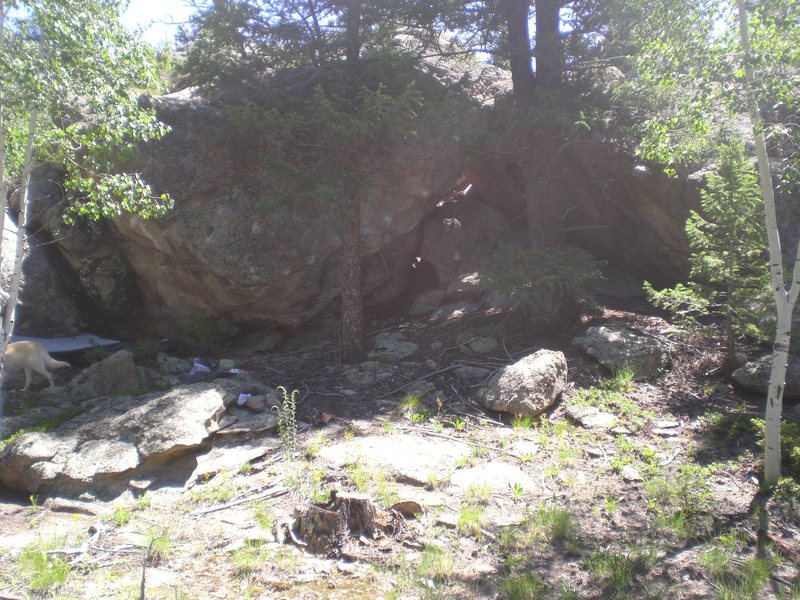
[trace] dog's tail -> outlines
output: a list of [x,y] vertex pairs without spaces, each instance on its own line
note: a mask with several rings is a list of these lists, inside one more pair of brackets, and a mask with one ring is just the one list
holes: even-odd
[[66,368],[71,366],[69,363],[62,361],[57,360],[53,358],[48,354],[45,354],[45,363],[47,367],[51,369]]

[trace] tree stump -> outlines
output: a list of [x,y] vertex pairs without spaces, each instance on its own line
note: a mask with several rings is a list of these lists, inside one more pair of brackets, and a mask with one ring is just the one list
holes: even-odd
[[324,506],[312,505],[301,515],[296,518],[292,526],[298,540],[314,553],[335,553],[344,543],[348,536],[364,541],[374,540],[381,529],[377,521],[377,512],[369,495],[355,493],[333,492],[330,502]]

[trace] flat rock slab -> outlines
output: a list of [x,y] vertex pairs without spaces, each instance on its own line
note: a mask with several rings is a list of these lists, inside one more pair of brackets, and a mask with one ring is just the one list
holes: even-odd
[[598,408],[593,406],[584,406],[568,405],[566,409],[567,415],[585,428],[592,429],[607,429],[616,425],[618,420],[615,415],[602,411]]
[[322,447],[319,452],[319,457],[340,467],[350,464],[359,463],[381,469],[400,480],[426,486],[433,476],[440,481],[457,468],[458,461],[470,455],[470,449],[468,445],[458,442],[440,439],[429,439],[409,434],[398,434],[387,436],[371,436],[350,440],[329,446]]
[[224,410],[225,391],[216,385],[203,383],[179,387],[169,391],[134,397],[117,397],[103,401],[51,431],[24,433],[0,452],[0,478],[7,487],[37,493],[55,490],[64,495],[77,495],[90,490],[95,493],[116,495],[131,480],[139,477],[144,466],[156,467],[175,460],[192,449],[203,444],[218,427],[217,423]]
[[213,448],[206,452],[197,456],[197,466],[186,484],[192,483],[198,479],[209,479],[224,469],[229,472],[237,472],[245,463],[249,463],[265,455],[281,445],[277,437],[258,440],[248,440],[232,446],[227,444],[215,444]]
[[451,485],[459,490],[464,491],[472,485],[487,486],[496,492],[508,491],[516,485],[520,485],[524,491],[529,492],[539,489],[538,484],[526,473],[517,466],[502,462],[493,462],[455,471],[451,477]]

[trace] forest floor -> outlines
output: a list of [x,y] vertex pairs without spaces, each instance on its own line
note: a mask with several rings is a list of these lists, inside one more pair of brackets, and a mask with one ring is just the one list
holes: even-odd
[[[106,504],[0,497],[0,598],[54,597],[68,599],[399,598],[773,598],[800,599],[800,488],[784,485],[769,502],[759,502],[758,485],[763,459],[754,420],[763,415],[763,401],[732,386],[722,366],[723,354],[713,341],[672,342],[672,368],[658,380],[634,383],[626,374],[607,374],[569,343],[586,323],[562,335],[536,339],[502,320],[484,315],[443,321],[374,319],[375,329],[399,331],[421,348],[412,358],[390,366],[392,377],[365,377],[362,371],[335,366],[332,343],[255,357],[242,364],[256,379],[299,390],[296,415],[301,424],[293,455],[274,434],[247,441],[268,446],[263,456],[185,488],[166,487]],[[548,413],[537,419],[511,418],[486,411],[472,399],[481,383],[457,378],[455,365],[495,369],[541,348],[564,351],[569,365],[569,389]],[[315,551],[290,529],[309,532],[310,506],[324,507],[338,498],[361,499],[374,509],[375,529],[321,541]],[[591,319],[594,323],[617,321],[672,339],[671,326],[647,313],[606,310]],[[618,417],[614,429],[586,429],[565,414],[568,404],[591,404]],[[502,349],[491,356],[464,357],[457,339],[466,333],[499,339]],[[762,509],[770,515],[769,536],[758,553],[757,516]],[[799,418],[796,407],[785,407],[790,417]]]

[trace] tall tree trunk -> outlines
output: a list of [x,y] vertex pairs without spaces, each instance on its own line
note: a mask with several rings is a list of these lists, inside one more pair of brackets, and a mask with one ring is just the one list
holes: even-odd
[[734,269],[733,266],[733,258],[735,255],[735,249],[732,242],[729,245],[727,263],[725,266],[726,272],[726,290],[728,301],[725,306],[725,324],[726,346],[726,358],[727,368],[732,372],[736,367],[736,343],[734,327],[734,318],[733,297],[735,288],[735,284],[732,278]]
[[366,347],[363,307],[361,292],[361,231],[360,204],[358,193],[350,186],[346,186],[345,193],[344,220],[342,291],[342,308],[340,328],[340,354],[342,362],[354,362],[363,357]]
[[[5,142],[5,112],[3,88],[4,81],[0,77],[0,236],[1,236],[4,229],[7,201],[8,189],[5,178],[6,157]],[[2,57],[2,52],[5,42],[5,26],[6,10],[4,1],[0,0],[0,57]],[[2,263],[2,238],[0,237],[0,265]]]
[[526,159],[523,163],[524,174],[523,180],[530,244],[535,247],[562,246],[566,243],[564,220],[560,207],[558,186],[559,164],[559,148],[562,140],[558,133],[542,125],[541,130],[532,136],[531,143]]
[[765,466],[764,483],[770,487],[776,484],[781,472],[781,451],[780,430],[783,396],[792,328],[792,314],[800,293],[800,243],[797,248],[790,287],[786,290],[781,246],[778,228],[772,177],[763,131],[763,123],[756,98],[752,90],[756,89],[755,78],[749,56],[751,50],[749,34],[748,14],[743,0],[737,0],[741,45],[743,51],[747,101],[750,113],[763,198],[770,259],[771,281],[776,304],[777,322],[773,351],[773,358],[765,414]]
[[361,1],[350,0],[347,6],[347,11],[345,17],[346,39],[345,56],[347,64],[353,67],[358,63],[360,55],[361,43]]
[[538,88],[557,89],[561,83],[563,67],[563,55],[559,29],[561,0],[535,0],[536,25],[535,30],[536,42],[534,55],[536,59],[536,83]]
[[[507,26],[508,42],[515,106],[522,113],[516,117],[531,121],[537,108],[543,111],[553,110],[553,99],[547,97],[548,92],[557,91],[561,81],[562,53],[559,32],[559,18],[560,0],[537,0],[535,4],[536,12],[536,71],[535,76],[531,66],[531,45],[528,19],[530,0],[503,0],[503,6]],[[562,138],[557,127],[548,124],[539,119],[539,123],[523,123],[523,128],[530,131],[520,160],[522,193],[526,209],[530,244],[537,247],[558,246],[565,244],[564,222],[559,209],[557,178],[559,171],[558,152]]]
[[528,111],[533,104],[534,88],[534,76],[531,64],[530,34],[528,21],[529,17],[529,0],[503,0],[503,7],[507,28],[510,67],[512,76],[513,93],[515,105],[521,111]]
[[[357,183],[347,180],[343,186],[344,220],[342,284],[342,309],[340,327],[340,357],[343,362],[354,362],[363,357],[366,347],[364,318],[361,291],[361,234],[360,197]],[[355,0],[351,0],[348,5],[346,19],[346,61],[354,81],[360,60],[361,3]],[[353,170],[358,175],[358,159],[354,155],[350,163]],[[356,101],[355,83],[353,83],[350,100],[354,109]]]

